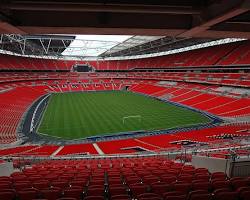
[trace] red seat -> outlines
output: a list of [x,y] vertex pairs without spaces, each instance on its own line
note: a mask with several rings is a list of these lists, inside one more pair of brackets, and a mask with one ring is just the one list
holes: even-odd
[[49,200],[53,200],[59,198],[60,198],[61,194],[61,191],[60,190],[52,189],[49,189],[45,190],[41,190],[41,193],[43,197]]
[[182,192],[178,191],[173,191],[171,192],[167,192],[163,194],[163,198],[165,199],[170,196],[181,196],[185,195],[185,196],[187,195]]
[[3,189],[11,189],[11,186],[8,184],[0,184],[0,188]]
[[39,181],[41,182],[37,182],[33,183],[34,188],[41,190],[43,189],[47,189],[49,186],[49,182],[47,181]]
[[215,190],[221,188],[229,188],[230,186],[230,182],[228,181],[213,181],[212,184],[212,188]]
[[242,199],[243,200],[249,200],[250,195],[250,191],[243,191],[240,195],[240,196]]
[[208,169],[204,168],[196,168],[195,171],[195,173],[199,173],[206,174],[208,173]]
[[160,181],[159,180],[159,178],[154,176],[146,176],[144,177],[143,178],[143,183],[150,184],[152,183]]
[[15,198],[15,193],[11,192],[0,192],[0,199],[3,200],[11,200]]
[[145,198],[150,199],[155,198],[159,198],[161,197],[157,194],[153,193],[142,193],[144,194],[137,195],[137,197],[139,200],[143,199],[147,199]]
[[84,187],[86,185],[86,181],[73,181],[69,184],[72,186],[77,186]]
[[195,190],[190,192],[189,192],[187,200],[188,199],[189,200],[195,195],[208,194],[209,194],[207,190]]
[[151,184],[151,188],[154,193],[161,195],[168,191],[170,191],[171,187],[169,184],[167,184],[159,182],[160,183],[157,183]]
[[101,187],[96,187],[88,188],[87,193],[88,196],[103,196],[104,192],[104,187],[103,186]]
[[193,194],[189,200],[211,200],[212,198],[211,194],[195,194],[194,196]]
[[225,173],[221,172],[215,172],[211,174],[211,179],[224,179],[225,180],[227,176]]
[[204,180],[209,181],[210,177],[208,174],[196,174],[194,180]]
[[184,193],[188,193],[189,192],[191,188],[190,184],[186,183],[182,183],[178,184],[178,183],[173,185],[175,186],[173,187],[176,191],[180,191]]
[[50,184],[54,187],[58,187],[62,189],[66,188],[68,186],[68,182],[66,181],[55,181]]
[[222,193],[215,194],[215,200],[238,200],[238,196],[237,192],[220,192]]
[[19,191],[18,194],[20,200],[31,200],[36,198],[37,196],[37,192],[35,191]]
[[231,183],[234,189],[236,190],[241,187],[247,187],[248,186],[248,182],[245,178],[245,181],[244,179],[242,180],[235,180],[231,181]]
[[16,191],[20,191],[26,188],[32,188],[32,185],[28,182],[17,182],[19,183],[15,183],[14,187]]
[[82,189],[76,189],[68,188],[70,189],[65,189],[64,192],[64,197],[68,197],[77,199],[77,200],[82,198],[82,191],[83,193]]
[[1,184],[6,185],[7,185],[11,186],[12,184],[13,183],[9,180],[0,180],[0,185],[3,185]]
[[133,185],[134,184],[130,185],[130,189],[133,195],[136,196],[147,192],[148,186],[147,185],[139,184],[135,184]]
[[168,184],[170,184],[174,182],[176,182],[176,180],[177,180],[175,176],[161,176],[162,183],[163,182],[164,182]]
[[109,192],[111,196],[123,194],[127,194],[126,188],[124,187],[110,187]]
[[208,182],[194,182],[192,185],[192,189],[195,190],[204,190],[209,191],[211,188],[211,184]]
[[228,188],[219,188],[221,189],[217,189],[213,191],[214,195],[215,195],[226,192],[230,192],[232,191]]

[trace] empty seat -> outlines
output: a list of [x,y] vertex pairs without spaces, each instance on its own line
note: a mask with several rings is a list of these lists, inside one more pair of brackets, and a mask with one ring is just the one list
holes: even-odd
[[204,190],[209,191],[211,188],[211,184],[208,182],[193,182],[192,187],[193,190]]
[[111,196],[122,194],[127,194],[126,188],[124,187],[110,187],[109,192]]
[[158,182],[160,183],[155,183],[151,184],[151,188],[154,193],[161,195],[165,193],[166,192],[170,191],[171,187],[169,184]]
[[189,200],[211,200],[212,198],[211,194],[195,194],[194,196],[193,194]]
[[78,180],[77,181],[75,180],[71,182],[70,185],[73,186],[79,186],[84,187],[86,185],[86,181],[82,180],[84,181]]
[[82,189],[76,189],[68,188],[70,189],[65,189],[64,192],[64,197],[68,197],[77,199],[77,200],[82,198],[82,191],[83,193]]
[[227,176],[225,173],[221,172],[215,172],[211,174],[211,179],[224,179],[225,180]]
[[221,188],[229,188],[230,186],[230,182],[229,181],[225,181],[221,180],[223,181],[213,181],[212,184],[212,188],[215,190]]
[[236,190],[241,187],[247,187],[248,185],[248,181],[246,179],[243,179],[239,180],[232,180],[231,183],[234,189]]
[[208,194],[209,194],[207,190],[195,190],[190,192],[189,192],[187,200],[188,199],[189,200],[195,195]]
[[183,192],[184,193],[188,193],[189,192],[191,188],[190,184],[186,183],[182,183],[178,184],[179,183],[173,185],[174,190]]
[[237,192],[222,192],[215,194],[215,200],[238,200],[238,196]]
[[62,189],[66,188],[68,186],[68,182],[66,181],[54,181],[50,184],[54,187],[58,187]]
[[103,196],[104,192],[104,187],[103,186],[101,187],[96,187],[88,188],[87,193],[88,196]]
[[136,196],[147,192],[148,187],[145,185],[139,185],[133,186],[135,185],[131,185],[130,187],[131,193],[132,191],[133,196]]
[[0,199],[3,200],[13,200],[15,197],[15,193],[11,192],[0,192]]
[[41,182],[37,182],[33,183],[34,188],[39,189],[40,190],[45,189],[49,187],[49,182],[47,181],[39,181]]
[[18,191],[18,196],[20,200],[31,200],[36,198],[37,196],[37,192],[35,191],[20,191],[19,193]]
[[54,189],[41,190],[41,193],[43,197],[49,200],[53,200],[59,198],[60,198],[61,195],[61,191],[54,188]]
[[249,200],[250,196],[250,191],[243,191],[240,195],[241,199],[244,200]]
[[139,200],[144,199],[161,198],[160,197],[158,194],[152,193],[142,193],[144,194],[137,195],[137,197]]
[[184,192],[177,191],[173,191],[171,192],[167,192],[163,194],[163,198],[165,199],[170,196],[181,196],[185,195],[186,198],[186,194],[182,193]]

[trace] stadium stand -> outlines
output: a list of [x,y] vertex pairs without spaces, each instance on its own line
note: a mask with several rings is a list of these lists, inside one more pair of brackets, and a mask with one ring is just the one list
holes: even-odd
[[38,2],[31,0],[23,1],[1,1],[0,10],[0,167],[0,200],[250,200],[250,78],[249,67],[250,63],[249,0],[229,1],[201,0],[197,1],[127,0],[120,1],[70,0],[57,2],[49,0]]
[[196,168],[191,165],[185,165],[162,157],[154,158],[149,157],[147,158],[118,158],[109,160],[105,159],[75,160],[57,160],[45,161],[35,164],[28,168],[20,172],[13,172],[10,176],[0,177],[1,183],[0,195],[3,200],[10,198],[27,199],[41,198],[52,199],[58,198],[87,199],[159,199],[180,199],[180,197],[184,199],[210,199],[211,195],[216,200],[220,200],[222,195],[229,195],[230,199],[236,199],[241,198],[244,200],[248,199],[246,191],[249,191],[249,179],[244,177],[239,177],[229,178],[224,172],[218,172],[210,173],[206,168]]
[[6,55],[0,55],[0,69],[5,69],[18,70],[22,69],[31,70],[71,70],[72,66],[76,64],[89,64],[97,70],[129,70],[135,68],[158,68],[181,67],[191,67],[212,66],[219,65],[223,66],[232,65],[244,65],[249,63],[248,56],[250,49],[250,45],[249,41],[243,41],[235,43],[216,46],[177,54],[164,56],[160,57],[140,59],[115,61],[85,61],[69,60],[71,61],[57,60],[41,59],[33,58],[33,59],[16,56]]
[[[154,86],[146,84],[139,84],[131,88],[132,91],[161,98],[165,98],[171,101],[177,102],[186,105],[203,110],[205,110],[213,114],[224,116],[232,116],[249,115],[248,111],[249,109],[250,102],[249,98],[240,98],[235,96],[235,98],[230,97],[218,96],[221,94],[204,94],[205,91],[191,91],[191,89],[182,88],[178,87],[172,87],[167,91],[165,87],[159,86]],[[165,92],[159,96],[158,94],[154,94],[162,91]]]
[[[27,156],[37,156],[42,157],[51,156],[56,157],[84,155],[109,154],[134,154],[139,153],[144,151],[149,152],[157,152],[174,149],[179,151],[182,147],[182,141],[186,141],[211,145],[214,146],[215,142],[221,145],[225,142],[230,141],[230,138],[234,137],[237,138],[244,138],[249,137],[250,133],[250,127],[247,123],[246,125],[240,125],[222,126],[192,131],[178,132],[174,134],[166,134],[151,136],[139,137],[135,139],[128,139],[108,141],[98,142],[96,143],[98,147],[102,153],[98,152],[92,143],[84,144],[75,144],[62,146],[60,147],[56,145],[45,145],[41,146],[35,145],[22,146],[18,147],[0,150],[0,156],[14,156],[18,157]],[[239,143],[237,146],[241,146]]]

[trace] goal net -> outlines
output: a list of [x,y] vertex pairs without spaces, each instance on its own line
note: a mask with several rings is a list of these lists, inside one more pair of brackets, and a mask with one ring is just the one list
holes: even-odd
[[135,119],[139,121],[137,122],[141,122],[142,120],[142,119],[141,115],[135,115],[133,116],[126,116],[122,118],[123,124],[125,124],[127,120],[128,121],[130,119]]

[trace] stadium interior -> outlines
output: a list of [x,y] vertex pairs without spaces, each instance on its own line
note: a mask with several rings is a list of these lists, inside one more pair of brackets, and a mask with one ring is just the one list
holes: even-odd
[[44,0],[2,0],[0,4],[0,200],[250,200],[250,0],[132,0],[62,0],[58,1]]

